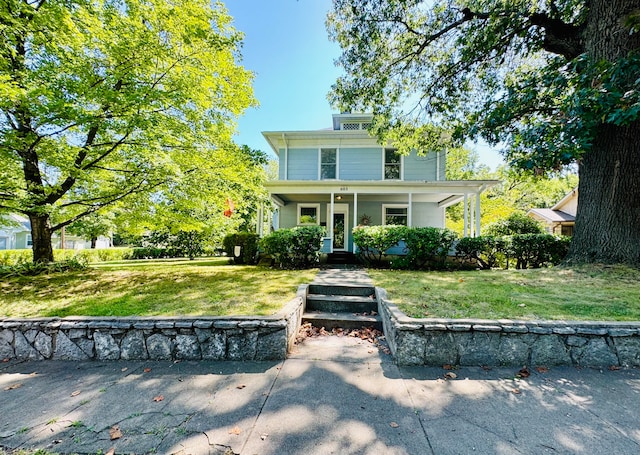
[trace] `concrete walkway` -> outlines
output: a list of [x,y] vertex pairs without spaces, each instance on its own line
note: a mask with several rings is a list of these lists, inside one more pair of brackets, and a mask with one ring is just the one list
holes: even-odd
[[548,371],[532,370],[530,378],[516,379],[514,369],[463,368],[456,370],[422,367],[398,368],[389,357],[367,342],[355,338],[334,336],[306,339],[285,362],[153,362],[149,361],[73,362],[49,361],[0,364],[0,448],[45,448],[56,453],[107,453],[112,447],[115,454],[394,454],[559,454],[640,453],[640,373],[636,370],[601,371],[588,369],[554,368]]
[[365,269],[359,266],[350,264],[342,265],[338,264],[319,270],[312,284],[341,285],[373,285],[372,281]]

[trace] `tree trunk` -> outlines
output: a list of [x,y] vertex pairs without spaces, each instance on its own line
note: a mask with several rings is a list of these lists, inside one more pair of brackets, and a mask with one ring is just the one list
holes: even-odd
[[97,248],[96,247],[97,239],[96,237],[91,237],[91,244],[90,248],[93,249]]
[[[574,262],[625,263],[640,266],[640,141],[640,120],[631,124],[623,127],[606,124],[600,126],[594,139],[592,149],[587,152],[579,165],[579,187],[576,225],[568,260]],[[640,0],[593,0],[590,4],[585,35],[585,49],[593,59],[614,61],[640,48],[640,33],[630,33],[625,24],[626,18],[640,7]]]
[[569,261],[578,262],[625,263],[640,266],[640,159],[640,143],[637,139],[640,135],[640,122],[636,122],[626,127],[602,126],[592,149],[580,164],[580,178],[575,231],[569,255]]
[[50,228],[50,224],[49,215],[29,214],[30,223],[31,223],[33,262],[36,263],[48,263],[54,261],[52,243],[52,232]]

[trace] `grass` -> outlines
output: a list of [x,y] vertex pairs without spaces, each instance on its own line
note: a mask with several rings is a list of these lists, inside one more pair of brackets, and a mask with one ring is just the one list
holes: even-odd
[[193,260],[126,261],[95,263],[88,271],[30,277],[5,278],[0,281],[0,317],[122,316],[176,316],[269,315],[277,312],[294,297],[298,284],[311,282],[316,274],[316,269],[299,271],[274,270],[255,266],[231,266],[225,258]]
[[473,318],[491,319],[640,321],[640,270],[621,266],[592,265],[573,268],[558,267],[546,269],[524,270],[503,270],[456,272],[423,272],[384,270],[368,270],[376,285],[386,289],[390,300],[397,304],[410,317]]

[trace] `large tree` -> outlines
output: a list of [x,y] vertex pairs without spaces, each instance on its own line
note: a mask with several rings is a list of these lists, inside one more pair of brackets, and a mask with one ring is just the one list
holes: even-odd
[[[255,102],[252,93],[252,74],[239,65],[242,35],[231,26],[232,20],[221,3],[206,0],[1,0],[0,5],[0,169],[0,211],[23,213],[30,218],[32,229],[34,261],[53,261],[51,234],[81,218],[131,197],[175,190],[205,162],[211,170],[223,149],[230,147],[236,117]],[[214,187],[200,187],[200,193],[211,191]]]
[[433,0],[334,0],[334,8],[327,21],[330,34],[344,49],[339,61],[346,73],[334,86],[330,99],[343,109],[372,109],[376,115],[374,130],[382,140],[390,137],[416,145],[432,146],[423,124],[430,121],[454,129],[453,139],[480,136],[492,143],[507,143],[505,154],[511,164],[538,174],[577,162],[579,173],[579,206],[570,256],[572,261],[640,264],[640,54],[640,0]]

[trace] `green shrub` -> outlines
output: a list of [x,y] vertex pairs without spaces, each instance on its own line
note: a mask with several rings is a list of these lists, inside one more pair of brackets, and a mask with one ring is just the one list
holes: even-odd
[[386,255],[386,251],[398,244],[398,242],[404,238],[407,230],[405,226],[390,225],[386,226],[357,226],[353,231],[353,242],[358,248],[357,256],[368,265],[381,266]]
[[[223,240],[223,247],[228,257],[236,264],[256,264],[258,257],[258,252],[259,238],[258,234],[249,232],[240,232],[227,235]],[[235,257],[235,247],[240,245],[241,249],[240,256]]]
[[[66,249],[55,249],[53,252],[55,261],[65,261],[76,257],[80,257],[85,261],[91,263],[97,262],[114,261],[128,259],[132,252],[132,248],[105,248],[103,249],[84,249],[80,250]],[[0,266],[13,266],[18,264],[32,262],[33,253],[31,249],[21,249],[19,250],[6,250],[0,251]]]
[[487,235],[488,236],[470,237],[465,237],[459,240],[456,246],[456,256],[462,260],[476,263],[482,269],[489,269],[499,267],[506,262],[504,260],[507,254],[507,242],[506,238]]
[[568,237],[560,237],[548,234],[521,234],[508,237],[508,254],[509,258],[516,259],[516,269],[536,268],[540,268],[547,265],[555,265],[562,261],[568,252],[571,239]]
[[15,265],[9,266],[0,265],[0,277],[29,276],[44,274],[67,272],[80,271],[87,269],[88,265],[85,259],[79,256],[74,257],[61,261],[46,263],[21,262]]
[[304,226],[288,229],[281,229],[270,234],[262,239],[260,244],[263,251],[272,257],[277,265],[282,268],[290,268],[299,269],[312,267],[318,263],[319,259],[319,255],[322,245],[322,240],[325,234],[324,228],[317,226]]
[[545,230],[541,223],[526,215],[518,212],[513,212],[508,218],[489,224],[484,230],[485,235],[493,236],[497,237],[521,234],[541,234],[545,233]]
[[431,227],[406,228],[404,239],[406,244],[407,254],[406,259],[408,267],[414,269],[421,269],[425,268],[440,269],[444,268],[447,256],[457,236],[453,231],[446,229],[442,229]]

